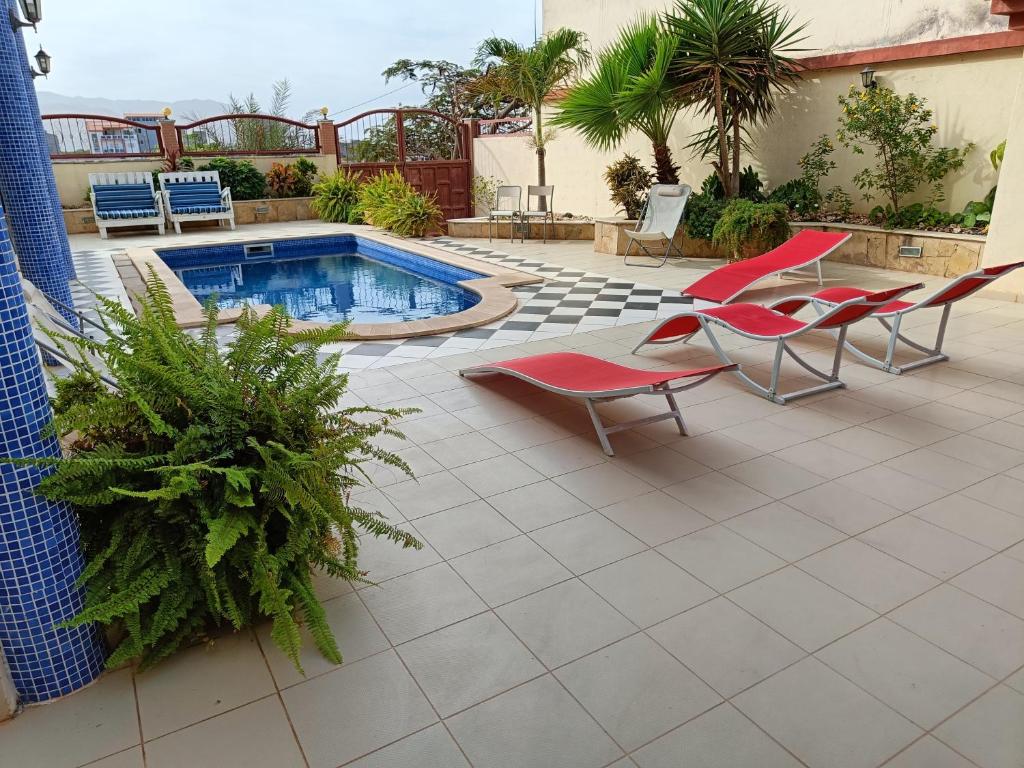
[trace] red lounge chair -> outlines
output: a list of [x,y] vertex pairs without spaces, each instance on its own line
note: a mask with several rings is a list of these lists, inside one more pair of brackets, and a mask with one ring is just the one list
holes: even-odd
[[[843,302],[809,322],[803,322],[781,312],[755,304],[741,303],[682,313],[664,321],[636,346],[634,353],[646,344],[665,344],[688,340],[700,330],[704,331],[721,361],[729,366],[733,364],[713,333],[713,326],[720,326],[749,339],[760,341],[773,341],[777,343],[769,387],[759,384],[737,367],[733,370],[740,379],[756,392],[777,403],[783,404],[793,399],[844,386],[838,376],[848,326],[912,290],[920,288],[922,283],[855,297]],[[797,355],[787,342],[816,329],[836,331],[837,343],[831,374],[818,370]],[[778,393],[781,364],[784,351],[807,371],[824,380],[822,384],[789,393]]]
[[[846,349],[865,362],[885,371],[897,374],[949,359],[941,350],[952,304],[957,301],[971,295],[999,277],[1024,266],[1024,261],[984,268],[960,276],[940,290],[916,302],[894,300],[873,314],[890,334],[884,360],[868,354],[849,341],[845,341]],[[836,287],[823,290],[806,297],[792,297],[776,302],[771,308],[790,316],[809,303],[820,313],[831,307],[854,298],[869,295],[869,291],[847,287]],[[902,318],[914,310],[943,307],[934,345],[930,349],[908,338],[900,332]],[[894,360],[898,340],[925,355],[902,366],[896,366]]]
[[761,280],[771,276],[816,265],[818,285],[822,285],[821,260],[839,247],[852,236],[848,233],[828,232],[806,229],[801,231],[778,247],[760,256],[720,267],[697,281],[682,291],[684,296],[720,304],[726,304]]
[[[721,372],[735,369],[737,365],[729,364],[691,370],[653,371],[629,368],[583,354],[567,352],[544,354],[472,367],[460,371],[461,376],[492,373],[504,374],[518,378],[550,392],[583,399],[592,420],[604,452],[611,457],[614,453],[608,439],[608,434],[667,419],[675,419],[681,434],[686,434],[685,424],[673,394],[698,386]],[[630,397],[634,395],[660,395],[666,398],[670,411],[605,428],[593,403]],[[695,382],[673,387],[671,381],[699,377]]]

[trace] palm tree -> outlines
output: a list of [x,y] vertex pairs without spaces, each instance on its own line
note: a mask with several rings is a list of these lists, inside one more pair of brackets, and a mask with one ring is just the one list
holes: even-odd
[[677,0],[675,7],[665,15],[665,24],[680,40],[668,77],[678,98],[697,107],[699,111],[714,118],[714,142],[717,146],[717,160],[713,163],[728,198],[738,195],[743,132],[750,127],[765,123],[774,113],[776,95],[792,89],[799,78],[799,64],[786,54],[797,52],[805,25],[794,26],[793,16],[768,0]]
[[644,16],[621,30],[618,39],[598,55],[595,69],[589,76],[572,87],[560,104],[560,111],[552,121],[556,125],[573,128],[579,131],[587,144],[601,150],[609,150],[620,144],[631,130],[638,130],[651,142],[657,178],[660,183],[678,183],[678,166],[674,165],[668,141],[677,113],[683,105],[669,86],[668,74],[678,43],[678,38],[653,16]]
[[481,94],[517,101],[528,106],[533,112],[533,135],[538,167],[538,185],[546,184],[545,157],[547,137],[543,128],[543,108],[546,100],[556,88],[567,85],[569,80],[590,63],[590,56],[585,35],[575,30],[562,28],[540,38],[530,46],[524,46],[512,40],[494,37],[484,40],[478,48],[475,64],[485,70],[472,86],[474,91]]

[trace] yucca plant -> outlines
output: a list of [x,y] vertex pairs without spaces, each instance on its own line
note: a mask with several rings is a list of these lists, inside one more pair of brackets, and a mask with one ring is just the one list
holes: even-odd
[[589,145],[600,150],[611,150],[618,146],[632,130],[637,130],[651,142],[658,183],[678,184],[678,167],[674,163],[667,143],[677,114],[683,105],[668,81],[668,72],[678,45],[678,37],[655,16],[643,16],[622,29],[614,42],[598,54],[593,72],[570,89],[559,105],[560,112],[551,120],[552,124],[576,129]]
[[206,326],[195,336],[178,328],[168,290],[151,271],[138,317],[115,301],[102,301],[102,315],[111,335],[107,342],[53,335],[74,360],[97,356],[118,388],[108,388],[90,362],[81,362],[70,377],[59,382],[52,430],[65,438],[66,458],[37,461],[55,469],[37,488],[46,498],[73,503],[78,513],[86,565],[81,578],[87,603],[72,625],[96,622],[113,627],[120,638],[106,664],[111,668],[137,656],[145,668],[222,624],[238,629],[272,618],[272,639],[298,668],[301,621],[325,657],[337,663],[342,658],[310,579],[315,569],[352,582],[366,580],[358,564],[359,532],[390,539],[403,547],[421,547],[414,537],[351,502],[350,492],[363,481],[362,464],[373,461],[410,471],[401,458],[374,445],[378,436],[402,437],[393,426],[404,410],[337,407],[347,379],[336,371],[340,356],[322,354],[323,346],[345,339],[345,325],[290,333],[291,320],[280,306],[261,317],[244,308],[234,336],[223,350],[218,348],[217,311],[212,301],[206,308]]
[[352,210],[356,207],[359,197],[360,175],[340,167],[334,174],[319,179],[312,187],[313,200],[309,203],[311,210],[320,220],[335,223],[344,223],[351,220]]
[[713,164],[728,198],[739,196],[744,133],[747,128],[767,122],[774,113],[776,96],[792,89],[799,78],[799,65],[790,55],[799,51],[805,25],[796,25],[792,15],[768,0],[678,0],[665,16],[664,23],[678,39],[676,54],[669,68],[668,81],[676,97],[713,120],[713,129],[698,134],[691,146],[697,155],[715,157]]

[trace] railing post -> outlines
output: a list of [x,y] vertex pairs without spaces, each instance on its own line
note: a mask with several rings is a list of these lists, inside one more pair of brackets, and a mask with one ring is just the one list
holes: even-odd
[[475,176],[474,159],[474,139],[480,135],[480,127],[479,120],[475,118],[469,118],[464,121],[460,127],[464,147],[465,157],[468,162],[469,189],[467,189],[469,216],[476,217],[475,204],[475,197],[473,193],[473,180]]
[[336,164],[340,163],[340,159],[338,149],[337,135],[335,123],[329,119],[325,118],[317,121],[317,128],[319,137],[320,153],[323,156],[333,156]]
[[176,157],[180,157],[182,153],[182,149],[179,144],[175,121],[166,116],[158,121],[163,154],[165,158]]
[[404,111],[398,108],[395,113],[396,127],[396,137],[398,156],[398,162],[404,174],[405,156],[405,143],[404,120]]

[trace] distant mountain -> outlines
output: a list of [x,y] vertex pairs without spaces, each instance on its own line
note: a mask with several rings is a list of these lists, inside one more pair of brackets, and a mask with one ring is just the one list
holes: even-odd
[[223,114],[226,110],[223,103],[210,99],[194,99],[171,102],[147,99],[112,99],[97,97],[70,96],[46,91],[38,91],[40,110],[43,114],[66,113],[75,113],[118,116],[128,113],[159,113],[166,107],[171,107],[175,119],[182,121],[192,116],[201,117]]

